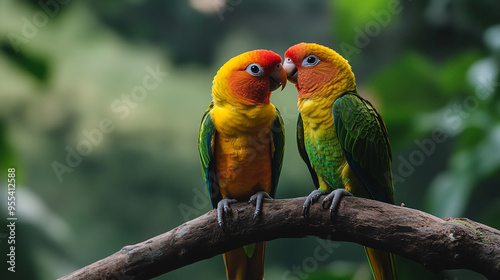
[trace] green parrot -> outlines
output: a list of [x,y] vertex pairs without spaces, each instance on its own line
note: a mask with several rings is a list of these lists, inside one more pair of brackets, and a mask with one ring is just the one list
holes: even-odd
[[[306,218],[310,206],[318,200],[321,195],[327,194],[322,203],[323,208],[330,207],[330,214],[332,218],[342,196],[352,195],[394,204],[394,193],[391,166],[392,155],[385,125],[382,118],[370,103],[358,95],[354,75],[348,62],[340,55],[329,48],[317,44],[301,43],[291,47],[286,51],[284,65],[288,80],[297,86],[299,114],[297,124],[297,141],[300,154],[310,171],[316,188],[308,197],[303,207],[303,213]],[[387,252],[371,248],[364,247],[375,279],[397,279],[396,265],[394,256]]]

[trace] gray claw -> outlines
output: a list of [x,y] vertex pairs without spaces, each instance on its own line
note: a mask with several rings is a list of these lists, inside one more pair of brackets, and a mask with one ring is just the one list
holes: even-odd
[[272,199],[267,192],[261,191],[259,191],[250,197],[248,203],[255,203],[256,208],[254,214],[253,220],[257,219],[256,218],[260,213],[262,209],[262,201],[265,197],[266,198]]
[[303,205],[303,214],[304,218],[307,218],[307,214],[311,205],[316,202],[317,202],[320,197],[321,196],[327,193],[326,192],[326,191],[319,190],[315,190],[311,192],[306,199]]
[[236,199],[226,198],[225,198],[218,202],[217,206],[218,222],[219,226],[223,231],[224,229],[224,223],[223,214],[225,213],[228,215],[232,215],[230,204],[236,203],[237,201]]
[[330,217],[332,221],[335,213],[338,208],[341,198],[345,196],[353,196],[350,192],[344,189],[335,189],[325,197],[322,203],[322,207],[325,209],[329,207],[328,206],[329,204],[330,213]]

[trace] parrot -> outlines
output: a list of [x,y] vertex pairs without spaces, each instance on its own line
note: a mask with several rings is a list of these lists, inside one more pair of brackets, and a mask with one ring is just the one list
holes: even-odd
[[[342,197],[352,195],[394,204],[394,192],[391,165],[392,157],[386,126],[381,116],[370,102],[360,96],[355,83],[355,77],[347,60],[330,48],[314,43],[299,43],[286,50],[283,66],[287,74],[288,81],[294,83],[298,93],[297,143],[300,156],[306,164],[312,177],[316,189],[307,198],[303,206],[303,214],[306,218],[309,207],[323,195],[327,194],[322,203],[323,208],[330,207],[330,218],[332,219]],[[375,280],[397,279],[395,256],[382,250],[364,247]]]
[[[243,200],[255,204],[254,221],[261,212],[263,198],[274,198],[283,161],[285,138],[284,124],[280,112],[270,101],[271,92],[279,88],[283,90],[287,81],[286,73],[281,63],[283,59],[277,54],[268,50],[254,50],[233,57],[218,70],[213,80],[212,91],[212,100],[201,121],[198,144],[203,177],[207,185],[212,207],[217,209],[217,218],[219,226],[224,230],[224,216],[232,215],[230,205]],[[223,254],[227,279],[250,280],[264,278],[264,262],[265,242],[259,242],[227,252]]]

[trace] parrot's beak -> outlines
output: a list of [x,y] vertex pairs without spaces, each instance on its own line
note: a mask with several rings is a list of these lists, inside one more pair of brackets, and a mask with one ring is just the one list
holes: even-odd
[[287,77],[287,79],[291,82],[295,84],[297,84],[297,81],[298,71],[295,65],[290,58],[286,57],[284,62],[283,64],[283,68],[285,69]]
[[275,90],[281,86],[283,88],[280,90],[283,90],[286,84],[287,80],[287,75],[282,65],[278,64],[276,68],[272,73],[270,77],[270,91],[274,91]]

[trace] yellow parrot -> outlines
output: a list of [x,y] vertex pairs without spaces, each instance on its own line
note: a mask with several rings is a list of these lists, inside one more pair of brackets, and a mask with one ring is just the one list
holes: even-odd
[[[230,215],[230,204],[240,201],[248,201],[256,204],[254,219],[258,217],[262,207],[262,199],[274,197],[281,169],[284,151],[284,127],[282,118],[276,107],[270,103],[270,93],[280,87],[284,88],[287,80],[285,71],[281,64],[281,57],[272,51],[264,50],[256,50],[241,54],[231,59],[220,68],[213,80],[212,95],[213,99],[202,119],[199,140],[199,150],[203,175],[211,197],[212,206],[218,210],[218,223],[222,229],[224,225],[224,214]],[[265,242],[259,242],[224,253],[227,279],[250,280],[264,278],[264,260]]]

